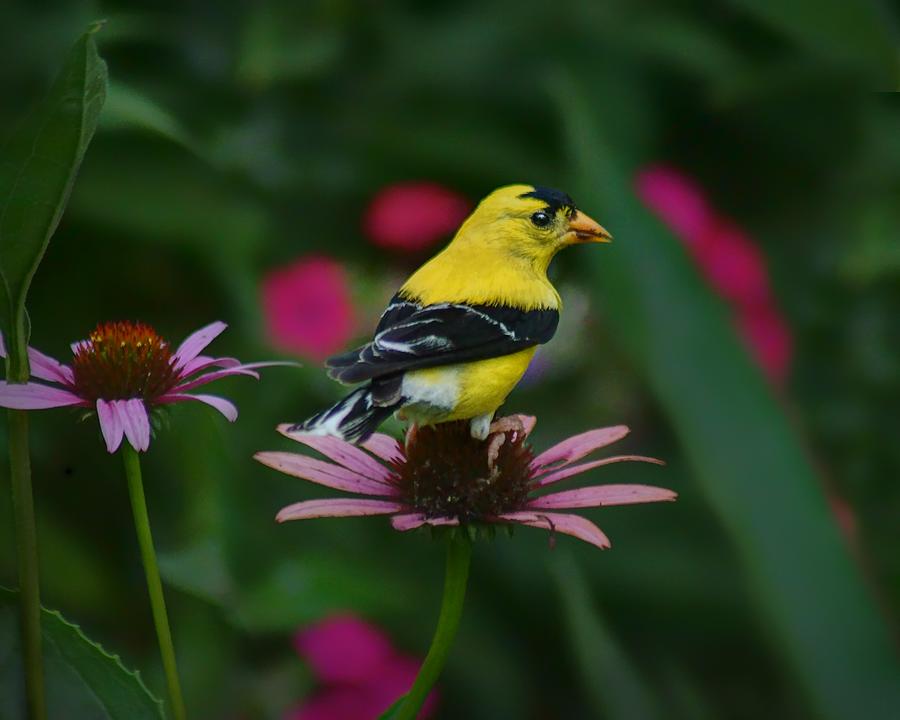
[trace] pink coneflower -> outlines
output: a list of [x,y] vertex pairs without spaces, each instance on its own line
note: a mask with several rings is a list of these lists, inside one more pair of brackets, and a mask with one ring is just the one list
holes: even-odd
[[270,271],[264,278],[261,285],[261,300],[268,337],[276,348],[320,361],[343,349],[355,331],[356,323],[347,273],[343,265],[327,256],[312,255],[301,259],[286,266]]
[[[72,406],[95,410],[108,451],[113,454],[120,446],[124,436],[136,451],[148,450],[151,434],[150,413],[159,406],[186,401],[195,401],[210,405],[232,422],[236,420],[238,413],[233,403],[221,397],[191,392],[198,387],[227,376],[242,375],[258,378],[257,368],[282,364],[273,362],[242,364],[235,358],[216,358],[200,354],[227,326],[222,322],[215,322],[193,333],[173,352],[169,343],[146,324],[127,322],[100,323],[87,339],[72,344],[74,356],[70,365],[66,365],[32,348],[28,350],[32,378],[53,383],[49,385],[36,382],[21,384],[0,383],[0,407],[33,410]],[[5,349],[0,342],[0,355],[5,356]]]
[[[285,714],[286,720],[375,720],[402,694],[413,684],[419,664],[416,659],[395,649],[389,637],[378,627],[354,615],[342,614],[329,617],[295,634],[294,643],[299,655],[306,660],[321,686],[311,697]],[[437,701],[436,693],[432,692],[419,718],[431,716]]]
[[375,245],[386,249],[413,252],[426,249],[439,240],[453,233],[472,210],[472,203],[461,194],[435,183],[425,182],[411,182],[391,185],[383,189],[373,198],[364,215],[363,230]]
[[332,488],[372,496],[308,500],[285,507],[276,515],[279,522],[312,518],[389,515],[394,528],[404,532],[427,525],[436,526],[519,524],[570,535],[601,548],[611,547],[607,536],[587,518],[560,510],[674,500],[677,494],[669,490],[645,485],[602,485],[546,494],[539,493],[561,481],[598,467],[622,461],[638,461],[662,464],[660,460],[636,455],[619,455],[577,464],[584,456],[624,438],[629,429],[623,425],[592,430],[567,439],[535,456],[527,440],[536,418],[519,415],[496,420],[491,436],[483,442],[472,437],[465,421],[410,429],[404,447],[387,435],[375,433],[362,446],[366,451],[336,438],[309,435],[289,431],[290,425],[279,425],[280,433],[328,457],[332,463],[291,452],[259,452],[255,459],[279,471]]

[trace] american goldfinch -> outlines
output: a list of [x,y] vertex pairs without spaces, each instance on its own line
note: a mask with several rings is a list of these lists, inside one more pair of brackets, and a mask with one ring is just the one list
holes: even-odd
[[547,276],[548,265],[559,250],[575,243],[610,242],[611,236],[603,227],[577,209],[569,195],[544,186],[510,185],[489,193],[465,221],[447,247],[416,271],[394,296],[381,317],[372,340],[360,348],[331,358],[326,363],[331,378],[346,384],[364,383],[336,404],[294,427],[292,431],[335,436],[354,443],[364,442],[391,413],[421,425],[468,419],[473,437],[486,439],[495,413],[524,374],[538,345],[548,342],[557,329],[561,300]]

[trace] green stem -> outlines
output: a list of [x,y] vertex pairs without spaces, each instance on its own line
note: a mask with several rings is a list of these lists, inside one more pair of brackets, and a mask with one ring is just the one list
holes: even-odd
[[431,646],[412,687],[408,693],[402,700],[393,716],[393,720],[414,720],[433,686],[441,673],[458,628],[463,609],[472,550],[472,544],[463,533],[456,533],[450,538],[447,556],[443,597],[438,623]]
[[139,455],[126,440],[122,446],[122,452],[137,535],[147,582],[152,612],[167,683],[171,711],[175,720],[185,720],[186,713],[177,670],[175,654],[165,604],[164,595],[151,533],[150,525],[143,488]]
[[17,564],[20,593],[21,628],[25,676],[25,688],[29,720],[44,720],[46,715],[41,644],[39,579],[36,533],[29,450],[28,415],[26,411],[10,410],[8,414],[9,449],[11,464],[11,485],[17,548]]

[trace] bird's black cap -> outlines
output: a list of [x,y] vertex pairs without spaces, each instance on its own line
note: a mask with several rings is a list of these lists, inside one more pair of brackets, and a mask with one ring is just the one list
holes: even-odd
[[534,185],[532,191],[520,195],[521,198],[532,197],[547,203],[548,207],[554,214],[563,208],[568,216],[574,215],[577,209],[573,200],[567,193],[553,188],[539,185]]

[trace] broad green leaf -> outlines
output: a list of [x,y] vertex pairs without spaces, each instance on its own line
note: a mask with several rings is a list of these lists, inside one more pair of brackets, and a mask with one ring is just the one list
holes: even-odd
[[[49,711],[51,717],[73,717],[108,720],[160,720],[164,717],[162,703],[150,693],[137,672],[126,669],[118,656],[110,654],[99,645],[87,638],[79,627],[65,620],[59,612],[43,609],[41,619]],[[0,646],[9,652],[0,651],[0,695],[14,703],[20,681],[21,666],[19,662],[17,616],[18,592],[0,588]]]
[[627,720],[634,718],[649,720],[662,717],[655,699],[605,623],[601,614],[593,606],[590,590],[584,576],[571,554],[559,552],[551,560],[551,569],[556,581],[560,600],[563,608],[564,620],[586,695],[599,715],[610,720]]
[[625,166],[615,139],[607,136],[580,89],[570,82],[555,85],[575,174],[570,186],[575,197],[613,233],[616,239],[608,250],[585,258],[611,327],[655,393],[680,440],[696,474],[696,492],[703,492],[733,541],[761,610],[760,624],[811,697],[821,718],[848,720],[863,717],[900,717],[900,665],[888,631],[836,526],[811,463],[783,409],[741,345],[720,302],[711,295],[677,241],[657,223],[639,203],[630,188],[635,168]]
[[105,62],[98,55],[93,35],[100,28],[98,24],[90,28],[76,43],[45,101],[11,138],[0,155],[0,273],[4,282],[0,294],[0,325],[9,339],[11,371],[13,377],[25,381],[28,376],[25,301],[29,285],[66,206],[79,166],[96,127],[105,98],[107,75]]

